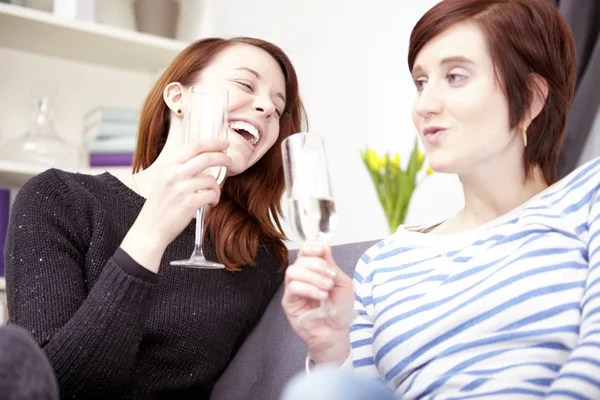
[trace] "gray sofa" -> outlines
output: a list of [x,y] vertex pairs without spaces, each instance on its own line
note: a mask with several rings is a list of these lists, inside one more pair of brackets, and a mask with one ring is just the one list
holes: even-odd
[[[283,289],[283,284],[272,300],[260,321],[247,339],[215,386],[210,400],[278,400],[281,392],[286,383],[296,374],[303,371],[306,354],[306,348],[289,326],[281,305],[281,300]],[[362,254],[378,241],[372,241],[332,246],[334,258],[343,271],[352,276],[356,263]],[[295,253],[290,252],[290,261],[295,260]]]

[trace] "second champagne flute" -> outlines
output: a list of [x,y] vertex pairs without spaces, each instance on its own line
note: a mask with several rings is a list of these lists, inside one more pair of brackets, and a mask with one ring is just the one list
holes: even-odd
[[[184,117],[185,141],[186,145],[192,145],[210,139],[227,139],[228,127],[228,94],[227,90],[215,87],[201,86],[193,86],[189,89],[186,113]],[[221,269],[226,268],[223,264],[207,260],[204,255],[202,247],[204,236],[204,208],[197,210],[196,219],[195,246],[189,259],[171,261],[170,265],[204,269]],[[222,183],[226,175],[226,167],[211,167],[204,172],[216,178],[218,184]]]
[[[287,200],[288,204],[288,222],[292,230],[305,242],[327,242],[337,224],[337,217],[329,179],[329,172],[327,164],[325,145],[321,135],[307,132],[294,134],[282,141],[282,151]],[[331,317],[338,313],[329,301],[321,301],[320,306],[308,312],[300,317],[300,322]]]

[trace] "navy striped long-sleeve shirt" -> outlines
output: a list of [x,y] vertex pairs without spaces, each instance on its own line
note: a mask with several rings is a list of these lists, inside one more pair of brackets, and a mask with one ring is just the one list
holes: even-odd
[[354,277],[355,303],[359,316],[351,327],[352,360],[354,369],[380,377],[403,399],[425,398],[430,399],[600,399],[600,158],[586,164],[513,211],[471,231],[452,235],[435,235],[400,227],[397,232],[368,250],[358,263]]

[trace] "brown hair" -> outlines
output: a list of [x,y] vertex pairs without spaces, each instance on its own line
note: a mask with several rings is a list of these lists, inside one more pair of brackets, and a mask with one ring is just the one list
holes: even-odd
[[527,146],[524,153],[525,172],[528,176],[533,166],[539,166],[547,183],[552,185],[557,179],[558,158],[562,145],[569,106],[573,96],[576,76],[574,40],[569,26],[556,7],[546,0],[444,0],[429,10],[418,22],[411,33],[408,58],[408,68],[412,71],[416,57],[426,43],[454,24],[461,22],[475,22],[485,35],[498,80],[508,100],[510,128],[514,129],[522,121],[535,94],[531,76],[535,74],[545,80],[548,86],[548,93],[542,111],[532,122],[527,131]]
[[235,45],[250,45],[265,50],[279,63],[286,81],[286,104],[280,122],[280,132],[277,141],[256,164],[240,175],[227,178],[224,184],[219,204],[212,208],[206,219],[206,229],[215,248],[217,259],[229,270],[239,270],[246,265],[253,265],[260,246],[274,252],[283,267],[287,261],[287,248],[284,243],[285,236],[280,223],[281,207],[280,201],[284,191],[284,182],[280,143],[292,133],[299,132],[306,120],[304,108],[300,98],[296,72],[290,60],[280,48],[268,42],[256,38],[240,37],[230,39],[212,38],[196,41],[183,50],[160,77],[148,95],[142,108],[136,150],[133,165],[134,172],[147,168],[156,160],[166,141],[170,125],[169,110],[163,99],[163,90],[170,82],[179,82],[185,86],[191,85],[203,69],[207,66],[224,50]]

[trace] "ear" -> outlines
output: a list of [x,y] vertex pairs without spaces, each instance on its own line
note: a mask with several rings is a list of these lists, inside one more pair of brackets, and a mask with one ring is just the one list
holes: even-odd
[[170,82],[165,88],[163,92],[163,98],[167,106],[176,116],[183,117],[185,110],[185,89],[181,83],[177,82]]
[[528,79],[528,86],[531,93],[531,101],[525,114],[523,122],[527,128],[535,118],[539,115],[543,108],[548,94],[548,84],[546,80],[537,74],[531,73]]

